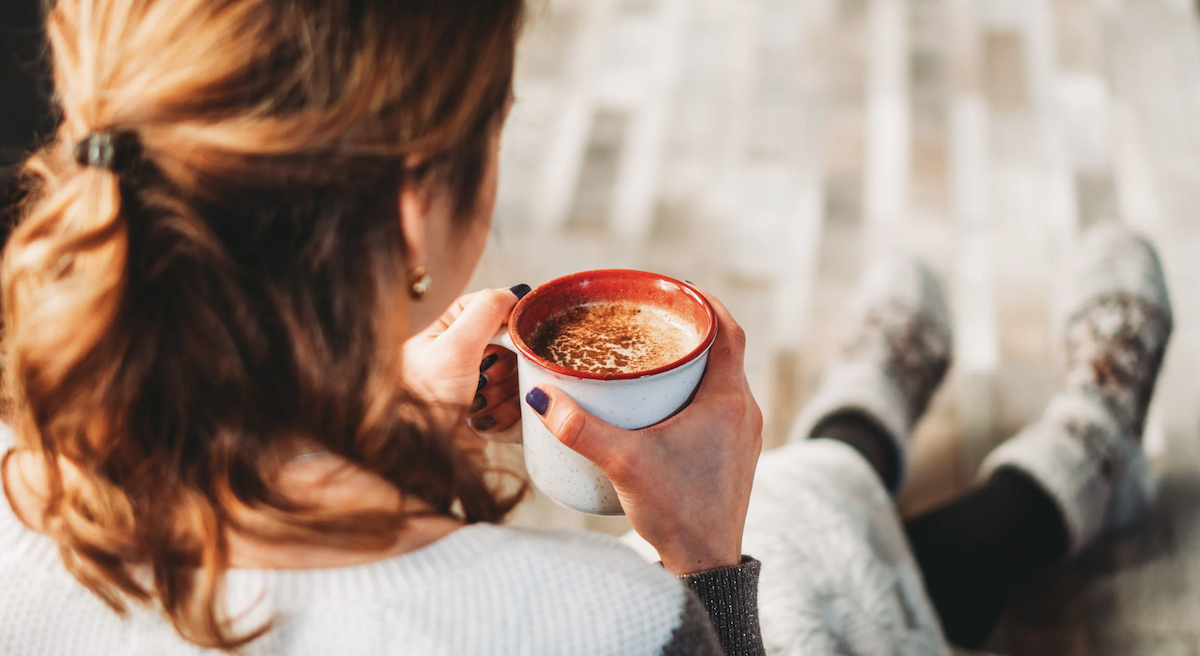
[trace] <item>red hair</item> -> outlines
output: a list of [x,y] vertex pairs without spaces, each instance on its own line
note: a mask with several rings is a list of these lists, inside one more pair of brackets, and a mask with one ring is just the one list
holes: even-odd
[[[7,412],[20,446],[43,461],[49,489],[43,520],[72,574],[119,612],[129,600],[158,603],[183,637],[201,646],[234,649],[262,634],[232,635],[221,601],[230,530],[262,540],[378,550],[393,541],[408,517],[401,511],[329,515],[289,502],[272,487],[280,464],[275,446],[300,434],[441,512],[471,522],[500,520],[520,497],[498,495],[487,485],[487,468],[428,426],[427,412],[404,393],[397,360],[407,327],[404,250],[397,200],[402,185],[431,185],[454,198],[459,217],[471,214],[486,164],[486,145],[510,96],[514,51],[523,11],[522,0],[57,0],[47,16],[63,122],[53,142],[29,160],[23,170],[33,195],[6,249],[0,279],[4,296]],[[131,136],[138,150],[118,171],[76,163],[72,146],[94,131]],[[404,169],[414,155],[430,163],[417,172]]]

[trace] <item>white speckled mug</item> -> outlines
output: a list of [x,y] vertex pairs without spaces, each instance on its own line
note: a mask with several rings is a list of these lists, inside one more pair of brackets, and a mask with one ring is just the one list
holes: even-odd
[[[700,383],[717,330],[714,310],[707,300],[688,284],[657,274],[627,270],[600,270],[572,274],[549,282],[528,293],[515,307],[507,330],[492,342],[517,352],[520,395],[522,400],[532,387],[544,384],[559,388],[596,416],[622,429],[639,429],[664,421],[686,405]],[[526,340],[543,320],[568,308],[613,302],[630,303],[663,311],[696,331],[697,343],[687,354],[665,365],[648,370],[625,373],[591,373],[564,368],[535,354]],[[546,429],[527,403],[522,402],[522,435],[526,468],[534,485],[557,503],[580,512],[602,515],[624,514],[614,487],[596,465],[564,445]]]

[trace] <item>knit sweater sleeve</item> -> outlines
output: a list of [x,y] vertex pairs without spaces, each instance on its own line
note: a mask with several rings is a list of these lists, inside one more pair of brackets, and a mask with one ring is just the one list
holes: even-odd
[[[724,654],[728,656],[766,656],[760,629],[757,602],[757,591],[761,562],[745,555],[740,566],[722,568],[680,577],[681,581],[689,588],[681,624],[663,651],[664,656],[673,656],[687,654]],[[710,646],[713,628],[719,651],[712,651]]]

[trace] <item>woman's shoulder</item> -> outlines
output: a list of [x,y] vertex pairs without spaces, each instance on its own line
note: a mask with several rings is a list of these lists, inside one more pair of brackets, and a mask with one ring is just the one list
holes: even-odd
[[673,578],[641,557],[631,548],[614,537],[598,533],[575,530],[549,530],[493,525],[488,525],[482,529],[506,550],[512,549],[515,556],[518,552],[524,557],[542,557],[588,567],[601,566],[614,566],[622,569],[627,568],[640,572],[646,569],[663,573],[669,579]]
[[585,587],[610,588],[615,592],[623,589],[640,594],[660,593],[682,604],[682,587],[678,580],[657,565],[646,561],[628,546],[608,535],[568,530],[544,530],[488,525],[466,529],[478,532],[477,536],[491,543],[487,557],[479,564],[498,573],[510,572],[534,585],[554,585],[569,582],[567,590]]

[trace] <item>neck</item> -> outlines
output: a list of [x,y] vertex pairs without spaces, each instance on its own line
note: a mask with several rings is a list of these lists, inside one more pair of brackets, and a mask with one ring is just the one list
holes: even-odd
[[279,481],[280,492],[292,500],[327,511],[356,512],[375,510],[400,510],[421,515],[409,519],[393,544],[379,551],[361,551],[305,544],[282,544],[266,543],[236,534],[229,535],[231,564],[234,568],[310,569],[359,565],[411,552],[426,546],[460,528],[464,524],[456,518],[428,514],[432,509],[424,502],[414,498],[401,496],[390,484],[326,451],[303,451],[285,465]]

